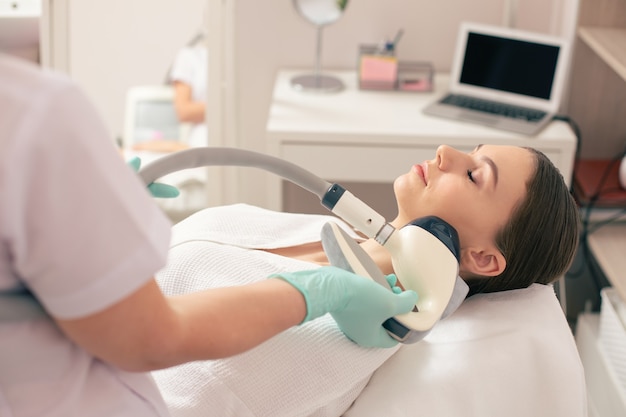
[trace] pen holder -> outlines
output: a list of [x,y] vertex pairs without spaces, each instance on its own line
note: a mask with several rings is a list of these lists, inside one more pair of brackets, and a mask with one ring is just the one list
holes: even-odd
[[398,61],[393,51],[384,50],[375,45],[361,45],[359,48],[358,71],[359,77],[359,86],[361,89],[384,90],[392,90],[396,88],[398,77]]

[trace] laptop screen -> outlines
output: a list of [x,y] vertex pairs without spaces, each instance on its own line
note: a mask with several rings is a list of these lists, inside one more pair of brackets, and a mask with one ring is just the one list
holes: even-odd
[[469,32],[460,77],[461,84],[465,84],[533,97],[541,99],[549,100],[553,85],[560,50],[559,46],[538,43],[477,33]]

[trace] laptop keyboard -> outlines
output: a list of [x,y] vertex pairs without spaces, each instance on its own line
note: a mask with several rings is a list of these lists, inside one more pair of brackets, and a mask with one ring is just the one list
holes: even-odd
[[503,116],[515,119],[524,119],[532,122],[542,119],[547,113],[539,110],[510,105],[491,101],[474,98],[462,95],[449,95],[442,100],[443,103],[482,112]]

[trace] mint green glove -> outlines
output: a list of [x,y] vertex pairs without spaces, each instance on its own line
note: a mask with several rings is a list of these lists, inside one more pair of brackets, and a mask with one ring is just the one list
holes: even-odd
[[382,347],[386,348],[395,346],[398,342],[390,336],[381,324],[392,316],[410,312],[413,308],[417,300],[417,294],[413,291],[405,291],[398,294],[399,288],[393,289],[397,280],[394,275],[386,277],[390,284],[392,291],[373,281],[337,267],[327,266],[312,270],[275,274],[270,277],[280,278],[291,284],[303,294],[307,307],[307,314],[302,323],[312,320],[325,314],[330,313],[346,336],[357,344],[366,347]]
[[[175,187],[170,185],[159,183],[151,183],[147,187],[153,197],[160,198],[175,198],[180,194],[179,190]],[[135,156],[126,162],[128,166],[132,168],[135,172],[139,171],[141,164],[141,159]]]

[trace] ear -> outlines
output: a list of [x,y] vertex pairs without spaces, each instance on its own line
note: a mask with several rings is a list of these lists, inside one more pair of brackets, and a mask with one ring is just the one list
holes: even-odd
[[461,258],[462,269],[470,272],[475,275],[486,276],[496,276],[502,273],[506,266],[506,260],[504,255],[494,247],[489,249],[481,248],[467,248],[462,251]]

